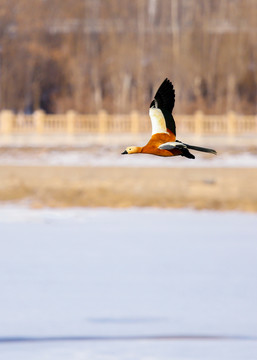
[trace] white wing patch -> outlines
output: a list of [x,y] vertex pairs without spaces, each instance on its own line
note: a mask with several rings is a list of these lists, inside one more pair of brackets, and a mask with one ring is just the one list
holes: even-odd
[[159,149],[161,149],[170,150],[175,148],[177,144],[176,142],[166,142],[168,143],[161,144],[159,147]]
[[175,148],[180,148],[180,149],[184,148],[188,148],[187,147],[184,143],[178,142],[168,142],[161,144],[159,147],[159,149],[171,150]]
[[166,126],[165,118],[164,117],[161,110],[157,108],[150,108],[149,111],[149,113],[152,125],[152,135],[156,134],[157,133],[166,133],[168,134]]

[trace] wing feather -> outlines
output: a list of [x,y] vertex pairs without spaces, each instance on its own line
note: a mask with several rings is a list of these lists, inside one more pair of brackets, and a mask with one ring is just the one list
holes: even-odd
[[[174,119],[172,115],[172,111],[174,107],[175,99],[175,91],[172,83],[166,78],[163,82],[158,89],[150,106],[150,110],[153,108],[157,109],[156,108],[161,110],[165,121],[166,130],[162,132],[170,132],[176,136],[176,127]],[[152,120],[152,124],[153,124],[153,120],[151,119]]]
[[175,91],[173,85],[170,81],[170,80],[166,78],[162,83],[156,93],[154,97],[157,103],[157,107],[161,109],[165,109],[172,113],[173,107],[174,109],[175,99]]

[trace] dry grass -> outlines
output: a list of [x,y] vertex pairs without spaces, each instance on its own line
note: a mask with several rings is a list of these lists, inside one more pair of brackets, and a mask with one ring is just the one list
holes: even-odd
[[74,206],[101,207],[129,207],[133,206],[178,207],[191,207],[199,209],[210,209],[229,210],[234,209],[246,211],[257,211],[257,169],[240,169],[198,168],[194,169],[168,168],[125,168],[65,167],[36,167],[0,166],[0,202],[25,200],[33,207],[70,207]]

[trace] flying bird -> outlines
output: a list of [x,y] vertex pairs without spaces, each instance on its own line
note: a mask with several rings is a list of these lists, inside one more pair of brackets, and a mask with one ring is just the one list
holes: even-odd
[[166,78],[160,86],[150,105],[149,113],[152,125],[152,135],[148,143],[144,147],[132,146],[127,147],[122,154],[128,154],[143,153],[167,157],[180,155],[194,160],[195,156],[188,150],[195,150],[208,153],[217,154],[215,150],[203,147],[195,146],[186,144],[176,139],[176,125],[172,113],[175,101],[175,91],[172,83]]

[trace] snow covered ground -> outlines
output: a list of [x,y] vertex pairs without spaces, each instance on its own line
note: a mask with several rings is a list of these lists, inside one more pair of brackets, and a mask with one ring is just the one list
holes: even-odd
[[35,210],[13,206],[0,207],[0,349],[1,359],[8,360],[152,360],[180,360],[217,359],[256,360],[257,348],[257,285],[257,215],[237,212],[221,212],[182,210],[138,209],[116,210],[103,209]]
[[0,136],[0,165],[27,165],[31,166],[35,165],[70,166],[106,166],[149,167],[257,167],[257,140],[256,136],[229,137],[225,136],[201,137],[185,135],[179,138],[187,143],[217,149],[218,155],[216,156],[199,152],[192,151],[196,157],[194,161],[179,156],[174,158],[163,158],[155,156],[142,155],[121,156],[121,152],[129,145],[144,144],[149,140],[149,134],[118,134],[71,136],[39,136],[34,134],[30,136]]
[[134,167],[195,167],[219,167],[223,168],[228,167],[257,167],[257,154],[244,151],[240,153],[221,152],[216,156],[208,154],[208,155],[198,152],[193,152],[196,157],[193,161],[183,157],[165,158],[144,154],[136,155],[128,155],[122,156],[121,153],[122,148],[106,148],[72,149],[60,148],[62,149],[30,149],[32,150],[13,149],[0,152],[0,165],[11,165],[18,166],[22,165],[35,166],[47,165],[54,166],[105,166]]

